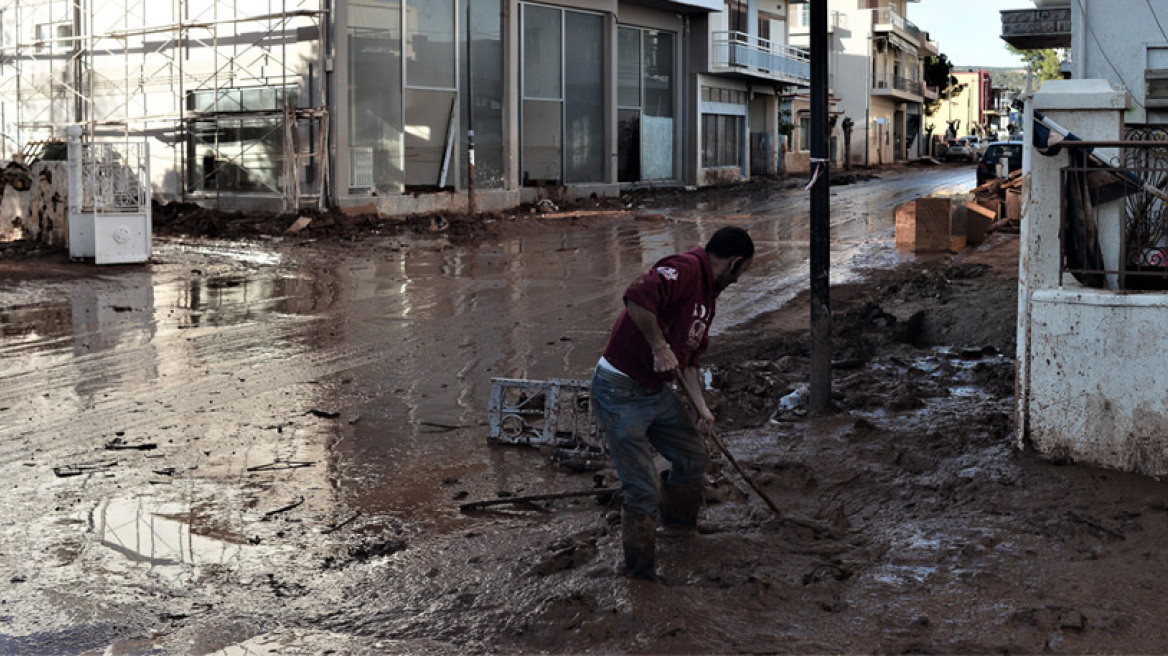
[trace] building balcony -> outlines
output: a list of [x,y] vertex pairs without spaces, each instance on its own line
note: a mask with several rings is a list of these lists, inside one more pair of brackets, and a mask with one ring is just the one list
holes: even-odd
[[[789,4],[789,10],[790,20],[788,24],[788,33],[792,36],[810,36],[810,6],[806,4]],[[846,16],[839,11],[829,11],[828,18],[828,34],[834,33],[846,20]]]
[[924,88],[922,82],[911,80],[898,76],[877,76],[872,79],[872,96],[888,96],[910,102],[922,102],[924,98]]
[[924,86],[922,90],[923,92],[923,98],[927,101],[935,101],[939,99],[939,88],[935,86]]
[[777,43],[738,31],[713,32],[711,46],[711,73],[764,79],[803,87],[810,86],[810,59],[808,54],[801,49]]
[[1056,48],[1069,48],[1071,44],[1071,32],[1072,26],[1071,7],[1062,7],[1039,9],[1005,10],[1001,11],[1002,39],[1014,47],[1022,50]]
[[922,55],[929,55],[936,56],[940,54],[939,44],[937,42],[930,39],[930,35],[926,32],[922,32],[919,53]]
[[873,10],[873,32],[878,33],[895,33],[911,43],[917,44],[921,43],[923,32],[913,23],[902,16],[891,7],[882,7]]

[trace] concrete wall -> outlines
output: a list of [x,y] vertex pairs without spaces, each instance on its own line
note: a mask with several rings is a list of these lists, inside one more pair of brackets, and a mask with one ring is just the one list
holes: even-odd
[[1168,108],[1146,108],[1144,70],[1150,68],[1168,68],[1168,38],[1162,29],[1168,29],[1168,6],[1163,2],[1134,2],[1130,0],[1077,0],[1070,3],[1072,10],[1072,76],[1076,79],[1108,79],[1114,84],[1122,84],[1132,96],[1134,101],[1124,117],[1128,123],[1168,123]]
[[67,216],[68,181],[65,162],[37,162],[30,169],[31,187],[23,192],[8,186],[2,190],[3,194],[0,198],[0,241],[9,241],[23,239],[61,247],[67,246],[68,229]]
[[[1019,287],[1017,433],[1019,446],[1030,447],[1046,458],[1069,458],[1088,464],[1153,475],[1168,475],[1168,416],[1163,375],[1168,365],[1168,294],[1116,291],[1114,277],[1106,289],[1086,288],[1068,275],[1060,279],[1060,169],[1068,164],[1068,155],[1042,156],[1028,146],[1024,158],[1024,219],[1022,223]],[[1129,103],[1126,92],[1114,90],[1107,80],[1056,80],[1045,83],[1029,105],[1086,140],[1117,140],[1122,135],[1122,116]],[[1100,243],[1108,269],[1118,267],[1120,200],[1099,207]],[[1028,118],[1025,132],[1033,135],[1033,122]]]
[[1033,341],[1030,357],[1029,443],[1040,453],[1048,458],[1066,458],[1105,467],[1151,475],[1168,475],[1168,413],[1165,406],[1164,372],[1168,370],[1168,343],[1163,326],[1168,317],[1168,297],[1161,295],[1124,296],[1097,292],[1068,292],[1060,290],[1039,290],[1031,297]]

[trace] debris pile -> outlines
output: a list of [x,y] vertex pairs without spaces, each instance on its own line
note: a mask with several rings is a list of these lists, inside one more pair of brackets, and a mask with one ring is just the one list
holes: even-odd
[[1013,233],[1019,233],[1022,216],[1022,172],[1018,170],[1010,174],[1008,178],[996,178],[988,181],[972,191],[974,198],[973,203],[992,212],[991,222],[987,232],[999,231]]

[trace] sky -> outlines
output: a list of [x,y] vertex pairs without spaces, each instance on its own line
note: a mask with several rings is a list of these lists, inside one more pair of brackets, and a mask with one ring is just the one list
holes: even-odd
[[941,53],[945,54],[956,67],[999,67],[1022,66],[1021,60],[1007,51],[1004,42],[1000,39],[1001,29],[1000,10],[1017,9],[1034,9],[1034,4],[1029,0],[922,0],[907,3],[907,18],[921,29],[929,33],[931,40],[938,42]]

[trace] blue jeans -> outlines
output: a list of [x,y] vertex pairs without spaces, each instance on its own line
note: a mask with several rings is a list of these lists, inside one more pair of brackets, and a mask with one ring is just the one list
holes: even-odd
[[654,449],[671,463],[669,478],[670,483],[684,483],[704,476],[709,460],[709,452],[687,409],[668,385],[652,393],[631,378],[598,368],[591,382],[591,394],[597,419],[605,434],[622,487],[623,505],[634,512],[650,515],[657,511],[660,480],[653,459]]

